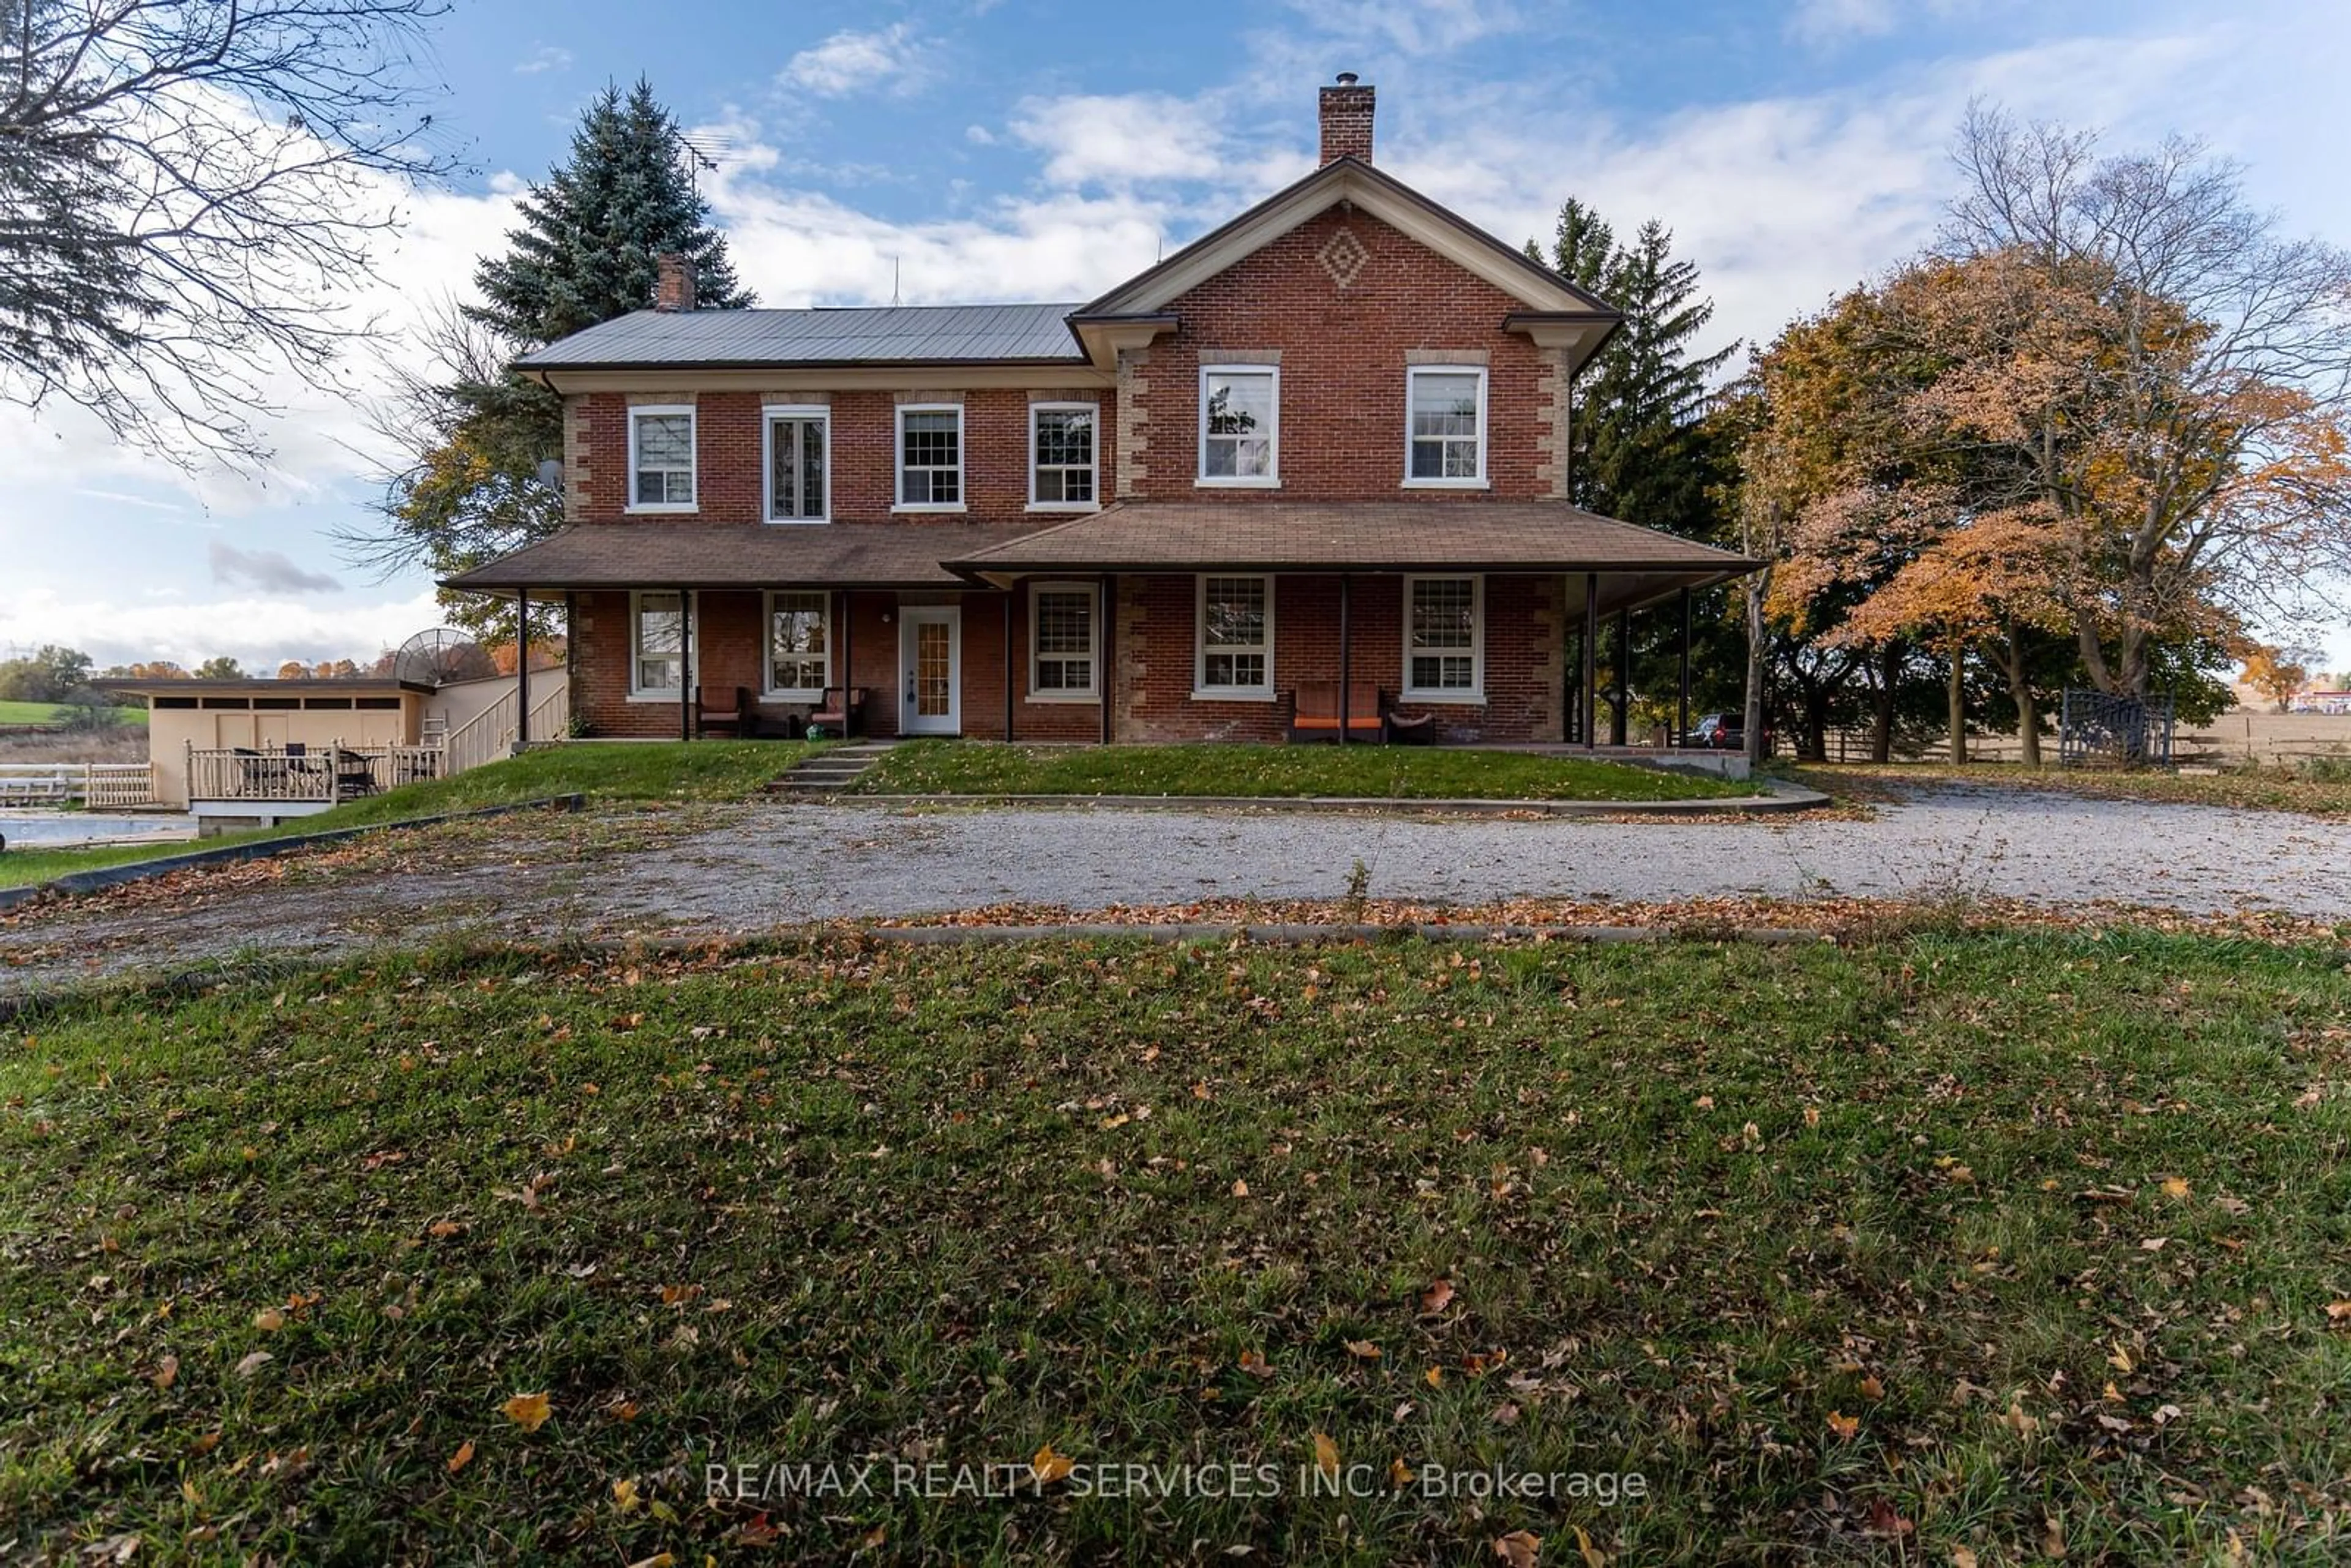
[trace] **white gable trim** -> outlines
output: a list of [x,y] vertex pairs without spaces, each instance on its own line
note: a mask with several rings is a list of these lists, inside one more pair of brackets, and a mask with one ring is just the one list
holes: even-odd
[[1154,312],[1344,200],[1540,312],[1589,314],[1598,322],[1614,317],[1563,284],[1549,284],[1530,269],[1496,252],[1493,241],[1475,229],[1397,193],[1391,184],[1344,161],[1312,175],[1087,308],[1083,315],[1132,316]]

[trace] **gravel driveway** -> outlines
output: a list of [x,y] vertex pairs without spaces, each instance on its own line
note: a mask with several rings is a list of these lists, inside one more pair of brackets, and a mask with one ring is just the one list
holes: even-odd
[[312,874],[292,862],[280,881],[97,898],[45,907],[0,924],[0,992],[148,965],[181,965],[256,947],[322,953],[460,932],[529,936],[746,932],[816,918],[914,915],[1015,902],[1087,909],[1229,898],[1341,898],[1360,859],[1372,898],[1474,904],[1502,896],[1655,901],[1752,894],[1780,897],[1983,895],[2066,905],[2105,899],[2206,913],[2252,908],[2351,920],[2351,827],[2307,816],[1935,785],[1865,821],[1809,819],[1656,821],[1526,820],[1205,810],[980,810],[908,811],[865,805],[764,803],[676,815],[607,838],[514,818],[494,834],[476,828],[470,855],[445,844],[367,870]]

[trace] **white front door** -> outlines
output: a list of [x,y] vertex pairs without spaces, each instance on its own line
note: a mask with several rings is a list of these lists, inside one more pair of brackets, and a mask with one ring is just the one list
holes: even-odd
[[914,606],[901,608],[900,733],[906,735],[956,735],[960,733],[960,607]]

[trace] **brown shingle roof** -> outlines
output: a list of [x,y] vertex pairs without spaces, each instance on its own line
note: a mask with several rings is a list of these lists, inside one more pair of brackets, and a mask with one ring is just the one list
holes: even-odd
[[661,587],[723,588],[783,585],[927,588],[967,585],[940,563],[947,559],[987,550],[1035,531],[1031,525],[987,525],[941,520],[923,523],[799,525],[651,523],[578,525],[484,566],[444,580],[445,587],[479,591]]
[[1490,501],[1459,498],[1411,501],[1316,502],[1252,499],[1116,503],[1095,514],[987,549],[949,558],[956,570],[973,576],[1046,570],[1356,570],[1671,572],[1718,580],[1740,575],[1761,565],[1720,549],[1551,501]]

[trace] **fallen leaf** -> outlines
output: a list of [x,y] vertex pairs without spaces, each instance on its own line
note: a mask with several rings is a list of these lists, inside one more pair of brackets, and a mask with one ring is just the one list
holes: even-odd
[[1364,1360],[1376,1360],[1381,1358],[1382,1351],[1378,1345],[1367,1340],[1352,1340],[1345,1342],[1346,1348],[1352,1355]]
[[862,1538],[862,1550],[878,1550],[887,1541],[887,1528],[885,1523],[874,1527]]
[[1573,1527],[1577,1542],[1580,1553],[1588,1568],[1604,1568],[1608,1560],[1606,1554],[1593,1542],[1583,1528],[1579,1525]]
[[1833,1410],[1825,1418],[1830,1428],[1840,1439],[1851,1439],[1857,1435],[1860,1423],[1857,1416],[1848,1416]]
[[2067,1553],[2062,1520],[2054,1516],[2046,1516],[2044,1520],[2044,1531],[2043,1549],[2044,1554],[2053,1559],[2063,1559]]
[[1896,1538],[1913,1533],[1915,1527],[1913,1521],[1904,1517],[1883,1497],[1870,1500],[1868,1530],[1871,1533]]
[[1490,1543],[1494,1555],[1503,1560],[1511,1568],[1533,1568],[1538,1561],[1541,1545],[1541,1538],[1523,1529],[1494,1539]]
[[250,1376],[261,1367],[276,1359],[270,1353],[264,1351],[255,1351],[243,1357],[236,1364],[235,1369],[235,1375],[241,1377]]
[[1236,1179],[1233,1183],[1230,1190],[1232,1196],[1238,1198],[1247,1198],[1249,1195],[1249,1189],[1245,1180]]
[[1443,1312],[1455,1298],[1455,1289],[1448,1277],[1439,1277],[1422,1293],[1420,1312],[1422,1316],[1433,1316]]
[[2351,1300],[2331,1301],[2325,1308],[2325,1312],[2330,1321],[2340,1322],[2351,1321]]
[[179,1361],[175,1354],[167,1354],[161,1357],[155,1371],[149,1379],[154,1387],[159,1390],[169,1390],[175,1383],[179,1368]]
[[1050,1485],[1068,1478],[1074,1471],[1074,1461],[1071,1457],[1056,1452],[1049,1441],[1040,1448],[1029,1462],[1033,1477],[1038,1486]]
[[531,1432],[536,1432],[551,1416],[551,1407],[549,1395],[543,1393],[517,1394],[503,1403],[499,1408],[509,1419]]
[[1818,1107],[1813,1105],[1807,1105],[1804,1109],[1804,1119],[1808,1127],[1818,1127],[1821,1118],[1821,1113]]
[[256,1314],[253,1320],[254,1327],[265,1333],[275,1332],[283,1327],[286,1321],[283,1312],[275,1308],[268,1308]]
[[2176,1199],[2186,1199],[2190,1194],[2190,1185],[2186,1179],[2174,1176],[2167,1178],[2161,1183],[2162,1190],[2169,1197]]
[[2106,1359],[2108,1364],[2123,1374],[2128,1375],[2134,1371],[2136,1364],[2127,1349],[2118,1343]]
[[219,1445],[225,1434],[219,1430],[214,1430],[193,1438],[189,1445],[191,1453],[199,1457],[207,1454]]
[[442,1219],[427,1227],[427,1235],[436,1239],[444,1239],[461,1233],[465,1228],[461,1223]]
[[1239,1369],[1249,1375],[1260,1379],[1270,1379],[1274,1375],[1274,1368],[1259,1352],[1252,1350],[1242,1353],[1238,1362]]
[[1413,1478],[1413,1471],[1405,1464],[1402,1458],[1392,1458],[1389,1472],[1389,1477],[1393,1488],[1401,1490],[1409,1486]]
[[1442,1366],[1430,1366],[1425,1375],[1425,1380],[1431,1388],[1441,1388],[1444,1378]]
[[1965,1546],[1953,1547],[1951,1557],[1952,1568],[1978,1568],[1978,1559],[1976,1553],[1970,1549]]
[[1312,1435],[1316,1469],[1326,1478],[1335,1479],[1339,1472],[1340,1456],[1336,1444],[1328,1435],[1317,1430]]
[[1864,1376],[1858,1385],[1859,1392],[1865,1397],[1874,1401],[1883,1399],[1885,1391],[1881,1381],[1874,1375]]
[[475,1442],[469,1438],[464,1441],[445,1463],[445,1469],[453,1475],[463,1469],[474,1458],[476,1450]]

